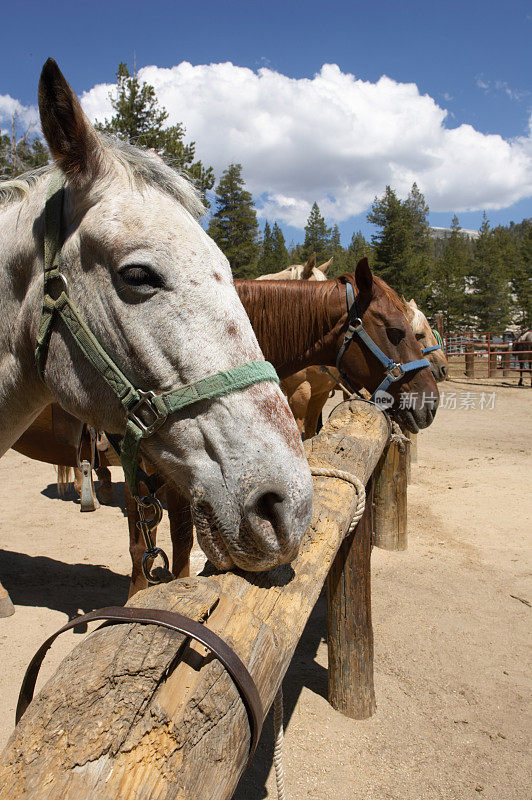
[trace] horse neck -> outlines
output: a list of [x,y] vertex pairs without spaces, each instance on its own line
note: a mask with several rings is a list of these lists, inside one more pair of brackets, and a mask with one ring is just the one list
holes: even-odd
[[38,243],[42,244],[42,227],[40,220],[45,198],[35,189],[30,197],[21,202],[14,202],[0,208],[0,291],[1,303],[0,326],[0,415],[2,419],[0,430],[0,454],[6,451],[19,437],[49,400],[48,393],[38,376],[34,353],[36,334],[40,318],[39,312],[42,295],[42,264],[37,254]]
[[237,291],[251,322],[262,351],[266,359],[272,362],[281,378],[312,365],[327,365],[334,364],[338,347],[338,331],[340,321],[345,314],[345,291],[338,281],[319,282],[315,281],[254,281],[234,281]]

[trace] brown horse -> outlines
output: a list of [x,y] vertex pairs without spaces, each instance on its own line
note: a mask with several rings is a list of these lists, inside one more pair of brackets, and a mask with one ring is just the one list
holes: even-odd
[[[402,301],[384,281],[372,274],[364,258],[357,266],[355,274],[325,282],[281,281],[236,281],[236,288],[251,321],[266,358],[273,362],[281,379],[311,365],[335,363],[345,333],[347,317],[346,284],[350,282],[355,292],[359,311],[365,329],[382,351],[397,363],[404,363],[421,358],[420,347],[405,316]],[[388,387],[396,408],[402,391],[420,401],[397,411],[402,425],[415,432],[431,424],[438,404],[438,390],[430,369],[425,368],[409,373]],[[173,548],[173,570],[176,575],[188,575],[188,561],[192,538],[191,517],[186,503],[172,491],[167,491],[167,497]],[[342,369],[353,384],[373,392],[383,379],[384,367],[363,342],[355,340],[348,348],[342,361]],[[133,564],[131,594],[146,585],[140,564],[144,548],[136,524],[136,503],[128,496],[127,505],[130,534],[130,550]]]
[[523,373],[527,370],[530,374],[530,378],[531,386],[532,388],[532,330],[527,330],[513,343],[512,350],[518,360],[520,377],[519,379],[518,386],[523,386]]

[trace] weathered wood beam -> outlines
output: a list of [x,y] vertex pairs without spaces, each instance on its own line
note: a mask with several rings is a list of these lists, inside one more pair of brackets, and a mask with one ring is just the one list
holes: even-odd
[[[226,800],[231,797],[247,760],[249,737],[248,716],[234,683],[214,656],[178,634],[157,627],[128,624],[97,630],[76,647],[28,708],[0,759],[0,800],[141,800]],[[348,527],[356,501],[354,488],[344,480],[316,477],[313,521],[294,564],[261,574],[234,572],[179,580],[141,592],[130,601],[130,605],[172,609],[201,621],[225,639],[245,663],[256,682],[265,711],[271,704]],[[328,466],[352,472],[365,484],[374,470],[389,434],[382,412],[366,403],[352,401],[339,405],[319,435],[305,444],[311,465]]]
[[374,533],[373,542],[375,546],[388,550],[406,550],[408,541],[407,534],[407,452],[409,445],[401,452],[396,444],[390,443],[382,455],[376,468],[374,478]]

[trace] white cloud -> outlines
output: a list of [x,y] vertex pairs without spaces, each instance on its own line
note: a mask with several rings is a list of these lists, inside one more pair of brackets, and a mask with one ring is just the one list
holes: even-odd
[[0,95],[0,125],[4,131],[11,129],[13,114],[16,116],[16,123],[19,130],[22,129],[24,134],[29,127],[38,129],[39,122],[39,118],[37,110],[34,106],[23,106],[17,99],[13,98],[9,95]]
[[483,76],[479,75],[476,79],[476,85],[483,90],[485,94],[496,93],[505,93],[511,100],[521,102],[532,93],[528,90],[515,89],[509,86],[507,82],[502,80],[490,81],[484,80]]
[[[220,175],[231,161],[242,162],[245,182],[259,202],[259,214],[300,227],[305,224],[311,204],[316,200],[329,222],[339,222],[365,210],[389,182],[402,196],[406,194],[416,180],[433,211],[460,211],[506,207],[532,194],[532,149],[530,136],[507,141],[501,136],[484,134],[465,124],[451,129],[444,125],[448,113],[429,96],[420,94],[416,85],[399,83],[383,75],[375,84],[342,72],[337,65],[326,64],[312,79],[293,79],[265,67],[255,71],[228,63],[193,66],[186,61],[170,69],[151,66],[141,69],[138,76],[155,87],[160,103],[169,111],[169,124],[184,122],[188,138],[197,141],[197,155]],[[99,85],[84,94],[81,101],[90,118],[102,120],[112,114],[109,93],[113,85]]]

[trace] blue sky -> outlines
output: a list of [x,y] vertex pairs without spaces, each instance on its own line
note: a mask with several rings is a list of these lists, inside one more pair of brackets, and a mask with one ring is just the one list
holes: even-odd
[[[226,62],[255,71],[265,68],[286,77],[278,91],[309,92],[316,102],[313,115],[302,122],[306,131],[293,145],[300,150],[309,141],[308,170],[324,173],[322,179],[306,182],[303,167],[290,173],[291,151],[280,154],[286,179],[268,184],[267,172],[254,163],[250,147],[228,149],[207,138],[214,121],[202,129],[188,101],[186,113],[178,104],[172,114],[183,119],[196,138],[198,155],[221,170],[224,158],[242,161],[259,204],[265,201],[270,220],[277,213],[288,239],[300,240],[302,211],[312,199],[331,199],[330,216],[338,222],[345,242],[356,227],[371,232],[365,220],[368,197],[398,173],[399,191],[416,172],[415,139],[405,149],[405,169],[379,172],[377,159],[367,166],[359,152],[360,170],[370,176],[360,183],[352,172],[349,185],[361,202],[338,202],[342,166],[333,159],[342,145],[326,136],[328,126],[343,126],[341,117],[331,119],[327,104],[319,105],[318,100],[342,89],[348,76],[353,76],[353,104],[361,94],[370,93],[365,116],[372,117],[372,96],[385,103],[388,91],[395,116],[364,132],[369,144],[384,135],[400,114],[402,85],[415,83],[419,97],[408,95],[405,107],[414,128],[421,112],[427,132],[418,147],[430,150],[431,130],[439,142],[442,131],[469,125],[479,134],[495,134],[507,141],[528,140],[513,153],[494,157],[494,171],[513,173],[511,185],[501,177],[500,201],[496,182],[485,189],[487,214],[493,225],[532,216],[532,193],[518,186],[530,185],[530,121],[532,106],[531,70],[532,6],[524,2],[376,2],[372,4],[355,2],[245,2],[204,0],[200,3],[170,2],[26,2],[22,0],[3,9],[0,57],[0,95],[8,95],[26,106],[35,105],[39,71],[48,55],[54,57],[78,95],[89,94],[95,85],[112,83],[119,60],[136,61],[138,67],[173,68],[185,61],[196,67]],[[487,151],[485,161],[463,169],[463,191],[456,176],[453,185],[442,189],[446,174],[420,164],[420,182],[436,211],[431,213],[431,224],[447,225],[456,204],[480,206],[474,210],[458,212],[463,227],[479,227],[482,215],[483,190],[473,193],[470,184],[490,179],[491,157]],[[219,91],[221,75],[213,72],[202,74],[199,86]],[[482,137],[467,146],[477,150],[494,146],[499,152],[501,143]],[[458,146],[466,148],[467,132],[464,128],[464,144],[440,145],[452,165]],[[338,65],[316,87],[308,85],[326,64]],[[337,183],[325,192],[329,155]],[[275,151],[264,150],[260,158],[275,170]],[[261,97],[277,88],[272,78],[261,82]],[[169,73],[153,72],[153,82],[162,86]],[[239,73],[234,69],[227,75],[238,93]],[[183,102],[182,77],[171,90]],[[247,75],[246,82],[251,98],[259,85]],[[280,196],[299,209],[298,213],[286,211]],[[383,74],[393,82],[387,88],[377,83]],[[437,108],[446,110],[445,120],[437,122]],[[421,101],[425,94],[432,98],[434,108]],[[267,108],[267,125],[271,125],[273,109]],[[394,159],[401,159],[394,141]],[[387,159],[384,144],[379,159]]]

